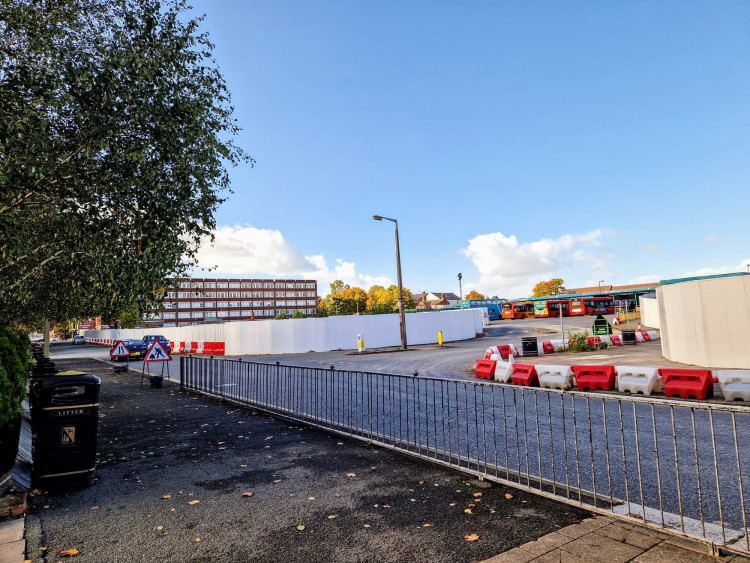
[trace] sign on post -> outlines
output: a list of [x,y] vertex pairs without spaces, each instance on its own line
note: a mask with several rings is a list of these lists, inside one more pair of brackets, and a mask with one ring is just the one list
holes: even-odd
[[144,363],[163,362],[168,362],[172,360],[170,355],[159,340],[154,340],[151,346],[148,350],[144,358]]
[[124,344],[122,340],[117,340],[115,344],[110,352],[110,357],[114,358],[117,357],[129,357],[130,353],[129,349]]

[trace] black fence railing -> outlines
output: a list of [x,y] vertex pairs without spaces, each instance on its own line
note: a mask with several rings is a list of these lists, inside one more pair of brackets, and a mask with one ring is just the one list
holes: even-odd
[[251,406],[278,415],[377,444],[598,512],[742,553],[750,553],[745,489],[750,467],[750,409],[741,406],[629,396],[529,388],[501,384],[248,362],[235,360],[181,357],[180,380],[183,388]]

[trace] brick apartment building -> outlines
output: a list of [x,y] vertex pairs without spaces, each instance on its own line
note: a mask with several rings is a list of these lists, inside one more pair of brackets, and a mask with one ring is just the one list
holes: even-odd
[[306,315],[313,314],[317,304],[317,282],[313,280],[299,280],[193,278],[179,282],[177,289],[168,292],[164,299],[162,309],[154,310],[145,318],[147,325],[168,327],[199,323],[247,320],[259,320],[272,318],[283,312],[290,316],[299,311]]

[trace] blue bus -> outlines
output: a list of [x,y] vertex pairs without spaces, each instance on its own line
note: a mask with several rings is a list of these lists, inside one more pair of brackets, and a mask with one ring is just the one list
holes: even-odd
[[501,319],[501,304],[508,301],[505,299],[477,299],[477,300],[468,300],[469,308],[478,308],[482,307],[487,308],[490,320],[497,320]]

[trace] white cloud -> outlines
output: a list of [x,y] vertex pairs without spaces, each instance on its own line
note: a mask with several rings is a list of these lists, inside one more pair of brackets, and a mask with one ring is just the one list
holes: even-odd
[[664,277],[654,274],[648,274],[646,275],[642,275],[632,279],[628,280],[624,285],[632,285],[648,283],[652,283],[659,282]]
[[659,252],[663,251],[663,249],[659,244],[655,243],[652,243],[647,245],[642,249],[646,252]]
[[388,277],[376,277],[363,274],[357,271],[355,263],[337,259],[334,268],[329,268],[323,255],[306,256],[298,247],[288,242],[278,230],[262,229],[245,226],[224,227],[214,230],[215,240],[213,244],[205,239],[198,255],[201,268],[213,268],[210,274],[202,271],[200,275],[246,277],[282,277],[312,279],[318,280],[318,290],[321,295],[327,295],[329,284],[338,278],[351,286],[358,286],[368,290],[371,285],[377,284],[386,286],[392,283]]
[[708,242],[712,242],[729,243],[735,242],[736,239],[734,237],[724,236],[711,235],[704,237],[704,241]]
[[740,272],[748,272],[748,265],[750,265],[750,258],[743,259],[739,265],[731,266],[707,267],[685,272],[680,277],[687,277],[704,276],[722,274]]
[[[598,229],[582,234],[566,234],[557,239],[546,239],[520,244],[514,235],[507,236],[500,232],[480,235],[470,240],[467,248],[463,249],[464,254],[474,263],[480,275],[476,285],[479,291],[485,294],[495,294],[506,297],[515,297],[530,295],[533,286],[540,281],[562,276],[567,285],[575,286],[577,280],[590,277],[597,279],[611,279],[613,274],[606,265],[609,257],[600,238],[609,232]],[[574,279],[565,279],[564,270],[577,272]]]

